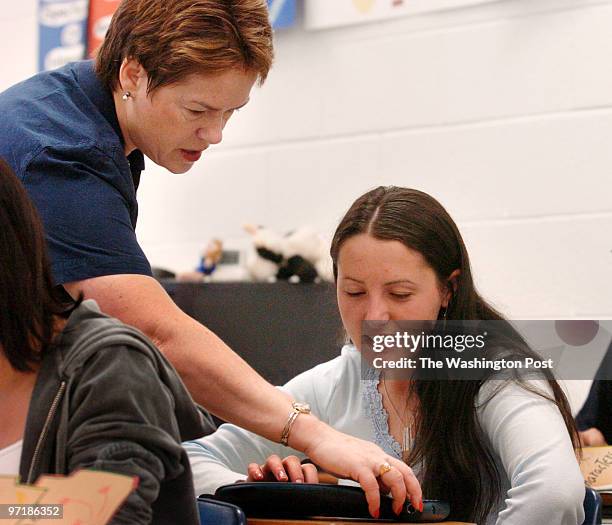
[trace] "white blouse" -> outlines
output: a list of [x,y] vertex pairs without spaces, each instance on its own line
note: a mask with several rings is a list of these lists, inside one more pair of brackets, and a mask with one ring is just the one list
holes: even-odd
[[23,439],[5,448],[0,450],[0,475],[19,475],[19,467],[23,444]]
[[[486,521],[487,525],[531,525],[536,524],[575,525],[583,523],[584,484],[567,430],[560,412],[552,402],[514,383],[509,383],[487,403],[493,389],[501,385],[496,381],[488,381],[480,390],[477,402],[477,415],[500,473],[503,500]],[[314,414],[335,428],[350,435],[376,443],[390,454],[395,455],[388,444],[393,439],[381,440],[376,427],[378,419],[371,405],[372,399],[363,395],[365,381],[361,380],[361,356],[354,347],[346,346],[339,357],[298,375],[283,387],[295,399],[309,403]],[[197,494],[212,493],[220,486],[244,478],[249,462],[263,463],[270,454],[277,454],[282,457],[293,454],[302,459],[302,453],[265,439],[233,425],[225,424],[210,436],[183,445],[189,453]],[[530,386],[549,393],[547,384],[541,381],[533,381]]]

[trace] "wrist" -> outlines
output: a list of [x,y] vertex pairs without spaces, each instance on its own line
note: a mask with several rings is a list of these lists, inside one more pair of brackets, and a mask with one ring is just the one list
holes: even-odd
[[308,450],[322,439],[325,432],[329,427],[322,422],[315,416],[311,414],[300,414],[295,421],[291,432],[289,436],[288,446],[301,451],[308,455]]
[[289,415],[281,434],[280,443],[285,446],[288,446],[288,442],[291,432],[296,421],[299,416],[303,414],[308,416],[311,412],[310,406],[306,403],[304,403],[293,401]]

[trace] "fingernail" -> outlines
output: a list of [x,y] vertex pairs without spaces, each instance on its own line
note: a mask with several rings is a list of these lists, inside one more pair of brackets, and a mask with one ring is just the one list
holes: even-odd
[[377,509],[373,514],[373,515],[375,519],[379,519],[380,515],[380,509]]
[[296,478],[295,483],[302,483],[305,481],[302,479],[297,479]]
[[424,508],[423,503],[422,499],[419,505],[419,512],[421,512],[422,513]]
[[278,479],[283,480],[287,480],[287,476],[285,472],[281,470],[279,471],[278,472],[278,476],[277,474]]
[[263,479],[264,476],[263,475],[261,472],[256,472],[255,475],[256,479],[261,479],[259,480]]

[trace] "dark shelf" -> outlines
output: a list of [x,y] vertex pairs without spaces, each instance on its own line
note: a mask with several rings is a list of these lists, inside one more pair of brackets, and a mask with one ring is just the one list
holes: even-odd
[[264,377],[273,384],[281,385],[301,372],[339,355],[343,339],[342,325],[337,309],[334,284],[329,283],[307,284],[234,282],[212,283],[180,283],[173,281],[162,281],[163,285],[177,305],[185,312],[212,330]]

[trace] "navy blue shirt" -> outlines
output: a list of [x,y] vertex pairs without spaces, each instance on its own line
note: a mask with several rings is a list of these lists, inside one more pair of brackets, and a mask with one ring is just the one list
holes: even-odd
[[56,285],[110,274],[136,274],[151,275],[151,268],[136,239],[135,230],[138,212],[136,192],[144,162],[143,154],[137,149],[126,159],[122,135],[117,118],[112,94],[100,82],[95,74],[92,60],[70,64],[56,71],[41,73],[0,93],[0,154],[12,167],[33,200],[44,224]]

